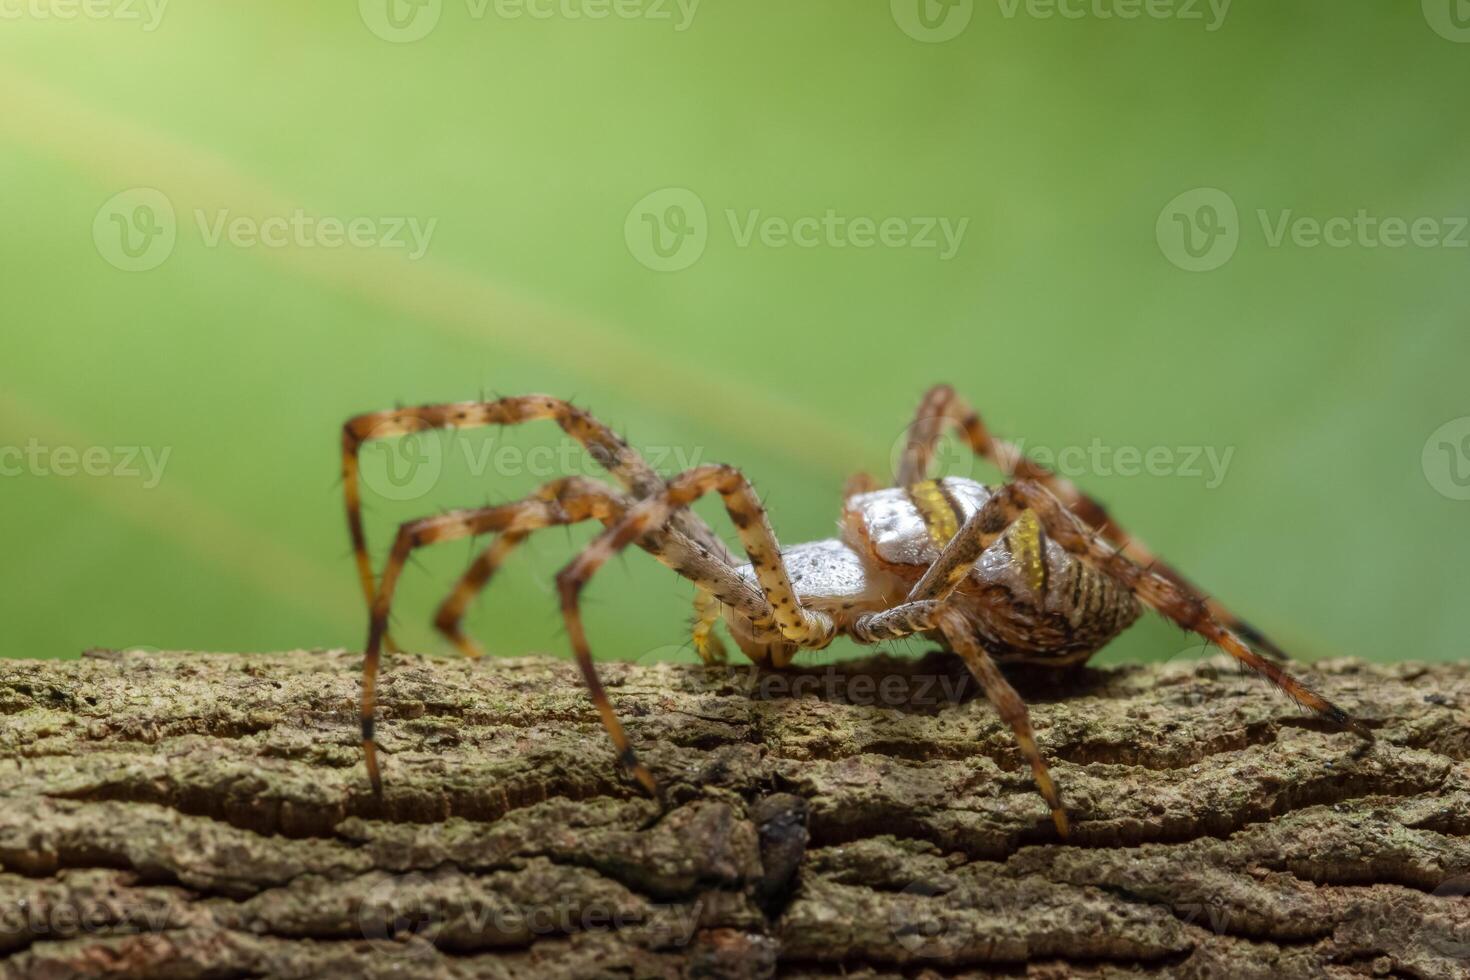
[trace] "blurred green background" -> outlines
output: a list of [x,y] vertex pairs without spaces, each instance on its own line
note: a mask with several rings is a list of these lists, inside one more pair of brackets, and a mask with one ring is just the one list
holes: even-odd
[[[3,330],[0,395],[5,540],[0,597],[10,656],[69,657],[90,646],[258,650],[361,645],[365,628],[337,487],[339,425],[351,414],[392,405],[540,391],[576,398],[673,469],[680,463],[734,461],[756,482],[786,543],[831,534],[846,475],[885,472],[921,392],[944,379],[973,399],[995,431],[1104,471],[1075,477],[1164,555],[1303,657],[1460,658],[1470,527],[1470,325],[1467,321],[1470,10],[1457,0],[1386,4],[1066,0],[1062,3],[811,0],[802,3],[557,0],[205,4],[136,0],[6,0],[0,25]],[[451,506],[509,499],[579,463],[556,427],[544,424],[368,453],[369,534],[380,557],[397,521]],[[690,587],[636,552],[603,573],[588,592],[589,635],[604,658],[686,655]],[[470,620],[493,653],[567,652],[550,580],[592,530],[544,532],[514,558]],[[474,552],[465,541],[422,553],[399,595],[397,633],[415,650],[448,650],[428,626],[435,604]],[[1107,660],[1163,658],[1194,645],[1153,621],[1110,646]],[[934,246],[939,218],[960,234],[953,254]],[[1325,244],[1311,227],[1339,219]],[[354,219],[358,241],[334,245]]]

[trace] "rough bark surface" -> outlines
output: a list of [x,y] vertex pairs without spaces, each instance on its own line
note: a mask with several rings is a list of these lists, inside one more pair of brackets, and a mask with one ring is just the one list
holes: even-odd
[[1075,823],[1072,840],[1060,843],[1006,730],[951,656],[871,660],[773,675],[737,668],[607,663],[604,676],[638,746],[668,791],[663,810],[625,784],[572,665],[548,658],[469,662],[398,656],[381,685],[385,797],[369,793],[355,733],[359,657],[337,651],[268,656],[94,652],[77,662],[0,662],[0,977],[856,977],[1470,977],[1470,666],[1320,662],[1306,674],[1378,733],[1372,745],[1301,714],[1259,682],[1215,661],[1016,677]]

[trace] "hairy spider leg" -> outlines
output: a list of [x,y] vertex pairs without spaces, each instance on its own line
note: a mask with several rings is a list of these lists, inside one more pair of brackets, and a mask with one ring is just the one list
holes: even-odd
[[1088,527],[1044,486],[1027,481],[1016,481],[998,489],[965,523],[910,592],[903,604],[857,618],[850,631],[860,642],[873,643],[939,628],[956,652],[961,655],[1004,717],[1011,723],[1024,756],[1030,761],[1038,788],[1050,807],[1058,830],[1065,835],[1068,821],[1030,731],[1028,719],[1013,689],[995,687],[995,678],[1002,676],[964,616],[947,602],[986,550],[1007,534],[1031,520],[1038,521],[1044,533],[1076,558],[1123,585],[1143,603],[1180,626],[1214,642],[1249,669],[1263,675],[1299,705],[1370,738],[1372,732],[1272,662],[1258,655],[1227,627],[1213,618],[1203,598],[1189,593],[1178,582],[1138,566],[1113,545],[1101,543],[1097,530]]
[[[610,489],[591,481],[559,481],[536,495],[515,503],[452,512],[401,524],[373,599],[364,663],[361,711],[362,743],[374,793],[381,793],[381,780],[376,756],[375,727],[376,684],[393,596],[404,566],[414,550],[432,544],[490,533],[524,536],[539,528],[612,516],[615,499],[608,496]],[[676,531],[660,528],[638,538],[637,543],[680,574],[693,575],[693,566],[681,562],[682,557],[698,553],[697,547]],[[730,566],[719,566],[719,571],[701,575],[698,585],[721,596],[721,601],[762,614],[768,611],[763,597],[755,591],[753,604],[746,601],[745,591],[754,591]],[[611,713],[604,695],[593,695],[604,718]]]
[[[511,553],[533,532],[531,528],[503,531],[474,559],[437,610],[434,626],[467,657],[478,660],[485,654],[483,648],[461,628],[468,609]],[[567,477],[544,486],[531,495],[537,499],[565,501],[568,520],[558,520],[554,524],[569,524],[594,519],[608,526],[623,515],[634,500],[612,488],[582,477]],[[722,663],[725,659],[723,645],[711,630],[722,614],[723,604],[704,587],[696,585],[694,601],[696,616],[692,629],[692,638],[697,652],[706,663]],[[667,563],[670,553],[680,551],[661,541],[658,552]]]
[[1148,568],[1206,602],[1212,616],[1238,636],[1279,660],[1290,659],[1288,654],[1256,628],[1199,589],[1174,568],[1160,559],[1144,542],[1113,521],[1105,507],[1064,478],[1026,457],[1015,444],[992,436],[979,415],[951,386],[942,384],[930,389],[919,404],[896,475],[896,486],[906,487],[924,480],[945,427],[952,425],[961,433],[974,453],[992,463],[1009,479],[1030,481],[1046,487],[1083,521],[1126,552],[1137,564]]
[[961,611],[939,599],[911,599],[889,609],[859,617],[850,630],[858,642],[873,643],[939,630],[952,650],[962,658],[1002,720],[1011,728],[1019,750],[1029,765],[1038,790],[1050,809],[1053,822],[1062,838],[1068,836],[1069,826],[1065,810],[1044,758],[1037,746],[1025,703],[1006,678],[980,640],[973,626]]
[[954,608],[937,610],[935,620],[953,651],[963,659],[1003,722],[1010,727],[1022,755],[1030,766],[1034,783],[1048,806],[1056,830],[1063,839],[1069,836],[1069,824],[1066,812],[1045,760],[1036,743],[1026,705],[979,640],[965,617]]
[[534,531],[542,528],[598,520],[605,524],[621,516],[630,502],[628,497],[597,481],[575,476],[557,480],[544,486],[528,497],[528,501],[540,500],[561,506],[548,508],[528,507],[514,527],[500,532],[483,551],[476,556],[438,608],[434,622],[435,627],[466,656],[477,660],[485,653],[477,642],[462,631],[462,621],[468,609],[511,553]]
[[826,646],[837,632],[832,619],[824,613],[802,607],[791,584],[777,540],[753,487],[737,469],[724,465],[709,465],[693,468],[669,480],[664,492],[639,502],[610,528],[602,533],[556,576],[571,646],[622,764],[652,796],[658,794],[657,782],[637,756],[601,684],[583,626],[579,605],[580,593],[595,572],[613,556],[649,532],[665,525],[673,515],[709,492],[718,492],[750,561],[769,610],[753,622],[756,630],[775,629],[785,641],[797,647],[818,648]]
[[1318,695],[1273,662],[1254,652],[1243,639],[1212,615],[1207,601],[1175,580],[1135,564],[1115,545],[1101,541],[1097,530],[1089,527],[1043,485],[1021,479],[1001,487],[973,514],[947,548],[910,591],[907,601],[944,600],[953,593],[982,553],[1028,513],[1036,515],[1046,535],[1072,555],[1126,587],[1144,604],[1177,625],[1214,643],[1252,671],[1261,674],[1301,706],[1367,736],[1369,729],[1351,719],[1345,711]]
[[382,648],[387,632],[393,596],[403,568],[413,550],[432,544],[490,533],[524,535],[536,528],[572,522],[572,514],[581,508],[585,519],[591,516],[595,500],[579,508],[577,501],[561,501],[532,498],[519,502],[470,510],[463,510],[407,522],[401,525],[370,606],[370,626],[365,651],[360,712],[362,745],[370,780],[375,794],[382,792],[375,740],[376,686]]
[[[372,412],[356,416],[345,423],[342,432],[342,481],[348,525],[361,588],[370,606],[376,591],[362,514],[359,478],[361,446],[370,441],[439,429],[463,429],[499,425],[514,425],[536,420],[553,420],[632,495],[640,498],[661,491],[664,481],[648,462],[611,429],[586,412],[561,399],[545,395],[526,395],[493,400],[447,403]],[[724,542],[694,512],[685,511],[675,517],[675,526],[724,566],[734,561]]]

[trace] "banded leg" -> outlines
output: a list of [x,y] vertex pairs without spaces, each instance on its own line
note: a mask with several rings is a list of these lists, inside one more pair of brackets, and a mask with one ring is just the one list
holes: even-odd
[[485,652],[476,641],[463,632],[461,624],[469,606],[484,589],[508,556],[535,530],[547,527],[597,520],[607,523],[621,517],[630,503],[629,498],[605,485],[582,477],[567,477],[546,485],[535,492],[528,500],[538,500],[561,505],[553,509],[528,508],[516,527],[502,531],[475,559],[462,575],[438,609],[434,621],[435,627],[467,657],[478,660]]
[[[365,651],[361,711],[362,742],[369,775],[375,794],[382,791],[374,737],[376,684],[394,591],[411,552],[427,545],[490,533],[523,537],[538,528],[610,515],[612,506],[605,492],[529,498],[515,503],[454,512],[401,524],[372,603],[370,627]],[[638,543],[664,561],[668,557],[659,550],[659,543],[668,540],[667,535],[653,535]]]
[[[437,429],[458,429],[517,424],[535,420],[554,420],[566,434],[577,440],[595,461],[615,477],[630,494],[641,498],[662,490],[664,481],[655,470],[617,434],[587,413],[565,401],[545,395],[530,395],[493,400],[439,404],[374,412],[356,416],[345,423],[342,433],[342,479],[348,524],[361,587],[369,606],[377,592],[362,518],[359,479],[359,453],[365,442]],[[675,518],[674,525],[720,563],[729,565],[733,559],[723,541],[695,514],[686,511]]]
[[938,600],[907,600],[885,610],[859,615],[850,628],[851,637],[858,642],[865,644],[877,644],[935,630],[937,626],[937,616],[944,602]]
[[964,616],[954,609],[944,609],[938,613],[938,624],[953,651],[962,658],[1002,720],[1010,726],[1022,755],[1030,765],[1034,783],[1050,809],[1054,825],[1062,838],[1069,837],[1069,825],[1066,813],[1048,767],[1037,746],[1026,705],[980,642]]
[[1371,739],[1371,732],[1337,706],[1318,695],[1273,662],[1254,652],[1241,637],[1213,616],[1207,601],[1171,578],[1133,563],[1117,546],[1101,542],[1098,531],[1088,527],[1043,486],[1019,480],[998,489],[982,508],[974,513],[909,594],[908,601],[943,600],[952,594],[984,551],[1029,513],[1035,516],[1047,536],[1077,558],[1129,589],[1141,602],[1185,630],[1201,635],[1256,673],[1264,676],[1300,705]]
[[673,515],[709,492],[718,492],[742,542],[768,606],[764,616],[755,618],[758,628],[770,623],[786,643],[811,648],[826,646],[835,634],[835,625],[824,613],[803,608],[795,595],[775,536],[753,487],[738,470],[721,464],[694,468],[671,479],[663,492],[637,503],[615,524],[600,535],[556,576],[570,641],[591,696],[625,768],[652,795],[658,795],[657,781],[639,760],[599,678],[580,615],[579,595],[593,574],[612,557],[632,543],[669,522]]
[[[468,609],[506,559],[532,532],[532,527],[502,531],[474,560],[439,607],[434,620],[436,628],[470,659],[480,659],[485,653],[474,639],[463,632],[461,624]],[[630,498],[600,483],[580,477],[567,477],[542,487],[532,496],[537,499],[561,502],[566,513],[554,524],[570,524],[595,518],[607,526],[622,516],[633,502]],[[698,654],[705,663],[724,663],[726,658],[723,645],[712,629],[721,617],[721,601],[706,586],[696,586],[692,638]],[[669,554],[680,552],[678,535],[647,535],[642,542],[648,550],[666,564],[673,564]],[[695,581],[714,578],[724,582],[732,576],[728,573],[709,575],[702,569],[687,566],[676,569]],[[685,541],[683,551],[692,547]]]
[[980,641],[973,626],[960,611],[939,601],[924,599],[904,602],[887,610],[858,617],[851,630],[853,637],[862,643],[873,643],[939,630],[950,648],[962,658],[1003,721],[1012,728],[1019,750],[1030,766],[1037,789],[1048,805],[1055,827],[1064,839],[1069,833],[1068,820],[1057,790],[1035,740],[1026,706]]
[[486,654],[478,642],[463,632],[462,621],[470,604],[488,585],[490,579],[513,550],[531,534],[530,530],[502,531],[475,559],[457,582],[449,595],[441,604],[436,613],[434,623],[437,630],[469,659],[480,659]]
[[896,486],[907,487],[924,480],[945,427],[952,425],[963,435],[974,453],[992,463],[1010,480],[1030,481],[1044,486],[1083,521],[1128,554],[1133,561],[1170,580],[1186,592],[1202,597],[1215,619],[1252,644],[1280,660],[1290,659],[1288,654],[1258,630],[1199,589],[1170,565],[1160,559],[1147,545],[1113,521],[1103,505],[1080,490],[1074,483],[1026,457],[1015,444],[992,436],[977,413],[950,385],[938,385],[926,393],[915,416],[896,476]]

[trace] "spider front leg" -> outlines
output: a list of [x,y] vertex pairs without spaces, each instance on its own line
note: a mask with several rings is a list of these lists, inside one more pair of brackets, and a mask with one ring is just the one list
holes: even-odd
[[753,618],[759,627],[769,624],[790,645],[815,649],[826,646],[835,634],[835,625],[826,614],[802,607],[791,584],[778,543],[754,489],[739,471],[723,464],[694,468],[671,479],[663,492],[640,502],[594,541],[556,576],[570,642],[591,696],[623,766],[654,797],[659,793],[657,781],[639,760],[601,683],[578,609],[580,593],[595,572],[614,555],[652,531],[664,526],[679,512],[709,492],[718,492],[749,558],[767,607]]
[[[609,519],[627,506],[620,496],[600,484],[575,478],[549,485],[541,494],[515,503],[455,512],[405,523],[401,525],[371,604],[371,619],[365,653],[361,717],[363,749],[375,793],[382,792],[374,736],[376,682],[394,594],[403,569],[412,551],[427,545],[490,533],[520,539],[535,529],[593,519]],[[652,533],[638,543],[666,563],[683,572],[687,563],[702,554],[694,544],[672,529]],[[723,565],[724,572],[708,576],[708,587],[718,593],[722,601],[740,608],[764,609],[762,598],[730,569]]]
[[467,568],[436,612],[434,626],[466,656],[472,659],[480,659],[485,653],[476,641],[464,633],[461,624],[469,606],[488,585],[494,574],[509,556],[533,531],[546,527],[598,520],[606,524],[622,516],[629,504],[629,498],[602,484],[582,477],[568,477],[543,486],[527,499],[557,505],[549,508],[527,507],[514,526],[500,532]]
[[[511,553],[535,530],[548,524],[533,527],[535,511],[528,514],[526,527],[503,531],[474,559],[437,610],[434,622],[435,627],[467,657],[479,660],[484,654],[482,647],[462,630],[462,621],[471,603],[487,588],[491,579]],[[634,500],[604,485],[581,477],[568,477],[543,486],[531,496],[535,499],[564,502],[562,518],[554,524],[566,524],[595,519],[608,526],[623,516]],[[649,550],[664,563],[696,581],[713,581],[729,596],[732,587],[744,584],[733,580],[728,568],[673,531],[659,540],[650,539],[644,543],[655,545]],[[696,650],[705,663],[722,663],[725,659],[723,648],[712,628],[721,616],[721,601],[705,586],[698,586],[695,599],[696,617],[691,630]],[[744,589],[733,604],[748,608],[751,597]]]
[[909,487],[926,479],[938,443],[948,426],[961,433],[974,453],[997,467],[1008,479],[1036,483],[1046,488],[1082,521],[1125,552],[1132,560],[1171,581],[1185,592],[1203,597],[1212,616],[1227,628],[1278,659],[1289,660],[1289,655],[1254,627],[1194,586],[1189,580],[1162,560],[1144,543],[1112,520],[1106,508],[1071,482],[1025,456],[1015,444],[992,436],[977,412],[949,385],[937,385],[926,393],[915,415],[896,475],[896,486]]
[[[664,481],[649,463],[606,425],[562,399],[544,395],[527,395],[493,400],[438,404],[366,413],[350,419],[342,428],[342,481],[348,525],[361,588],[370,606],[377,591],[362,516],[359,478],[361,449],[366,442],[433,430],[514,425],[536,420],[551,420],[576,441],[632,495],[639,498],[662,491]],[[729,564],[732,557],[723,541],[693,512],[683,512],[675,518],[675,526],[722,564]]]

